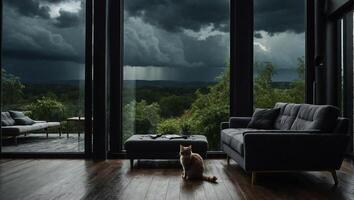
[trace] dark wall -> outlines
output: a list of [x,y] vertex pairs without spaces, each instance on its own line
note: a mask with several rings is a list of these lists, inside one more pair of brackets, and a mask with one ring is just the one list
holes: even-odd
[[329,14],[333,14],[337,12],[344,12],[342,11],[346,9],[346,7],[350,6],[349,4],[353,5],[353,0],[327,0],[326,5],[328,15]]
[[340,22],[339,19],[346,13],[353,9],[353,0],[329,0],[325,1],[321,0],[316,0],[316,17],[315,42],[316,72],[316,104],[329,104],[339,106],[339,102],[338,98],[340,94],[339,90],[340,86],[340,48],[340,39],[338,34],[340,26]]
[[[323,90],[322,98],[326,101],[320,102],[322,103],[334,105],[340,107],[342,112],[342,115],[353,120],[353,18],[354,0],[327,0],[325,8],[325,16],[323,16],[319,19],[325,22],[323,27],[320,28],[324,31],[316,40],[325,44],[324,61],[324,71],[322,87],[326,89]],[[353,152],[353,144],[351,141],[348,152]],[[343,37],[343,52],[342,52],[341,41],[341,37]],[[341,57],[343,54],[343,68],[342,68]],[[341,19],[343,24],[343,28],[341,31]],[[342,69],[345,74],[342,78]],[[351,127],[351,134],[353,131],[353,127]]]

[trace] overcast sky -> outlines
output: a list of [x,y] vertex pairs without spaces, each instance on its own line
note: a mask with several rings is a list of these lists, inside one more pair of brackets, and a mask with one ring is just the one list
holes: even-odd
[[[196,81],[211,81],[224,70],[225,64],[229,58],[229,0],[125,0],[124,17],[124,79],[163,80]],[[9,71],[27,81],[84,79],[84,49],[85,13],[83,0],[4,0],[3,66]],[[296,58],[304,55],[304,2],[297,0],[255,0],[255,32],[254,49],[256,61],[271,61],[279,68],[276,79],[285,81],[296,78]]]

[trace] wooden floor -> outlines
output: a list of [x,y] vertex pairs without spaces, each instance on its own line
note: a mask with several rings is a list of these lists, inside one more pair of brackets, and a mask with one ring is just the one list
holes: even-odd
[[124,199],[128,200],[141,199],[149,199],[153,200],[164,199],[208,199],[212,200],[235,199],[311,199],[354,199],[354,162],[345,160],[340,171],[338,171],[339,183],[338,187],[333,187],[333,181],[329,173],[323,172],[313,172],[259,175],[257,185],[252,187],[250,175],[246,174],[234,161],[227,167],[225,160],[205,160],[206,174],[218,176],[218,184],[199,181],[188,182],[181,179],[181,170],[178,164],[169,163],[141,162],[138,167],[131,171],[128,160],[112,160],[96,162],[81,160],[0,160],[0,200],[17,199],[62,199],[66,200],[73,199]]

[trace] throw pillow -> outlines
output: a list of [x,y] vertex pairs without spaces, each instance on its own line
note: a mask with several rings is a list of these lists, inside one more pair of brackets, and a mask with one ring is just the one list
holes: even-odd
[[33,120],[30,118],[26,116],[25,117],[17,118],[15,118],[15,124],[18,125],[31,125],[35,123],[34,120]]
[[21,118],[25,117],[25,114],[23,112],[19,111],[14,111],[10,110],[9,112],[11,116],[14,120],[16,118]]
[[11,126],[15,124],[14,118],[13,120],[9,112],[1,112],[1,125],[4,126]]
[[259,109],[257,108],[254,113],[248,125],[248,128],[263,129],[273,129],[274,127],[274,123],[276,119],[279,114],[280,110],[280,108],[268,109]]

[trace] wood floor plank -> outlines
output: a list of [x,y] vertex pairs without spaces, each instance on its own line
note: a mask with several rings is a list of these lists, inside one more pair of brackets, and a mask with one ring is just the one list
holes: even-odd
[[225,186],[229,192],[232,198],[232,199],[239,200],[244,200],[244,194],[240,187],[237,183],[237,181],[233,181],[227,176],[223,170],[224,166],[227,163],[223,163],[223,160],[215,160],[215,162],[213,162],[218,173],[216,176],[220,179],[222,179]]
[[186,181],[181,178],[181,166],[175,163],[170,165],[163,164],[141,165],[131,171],[128,160],[111,160],[95,162],[90,160],[22,159],[8,160],[0,160],[0,200],[28,199],[63,200],[78,199],[93,200],[98,199],[109,200],[118,199],[127,200],[150,199],[202,199],[213,200],[234,199],[238,200],[279,199],[291,200],[302,199],[337,199],[341,200],[354,199],[354,162],[347,160],[343,163],[342,168],[338,171],[339,185],[334,189],[331,175],[327,172],[268,173],[259,175],[256,185],[252,186],[250,180],[250,176],[246,173],[234,162],[229,165],[223,160],[205,160],[205,174],[218,176],[218,183],[216,184],[205,181]]
[[166,176],[162,175],[162,171],[161,173],[155,174],[152,180],[151,184],[147,193],[145,197],[146,200],[162,200],[166,198],[167,191],[168,187],[168,183],[169,179]]
[[169,179],[168,184],[168,186],[166,196],[166,200],[175,200],[180,199],[180,186],[182,179],[180,173],[177,174],[168,178]]
[[224,176],[220,175],[216,169],[214,163],[209,160],[208,161],[206,167],[208,169],[209,173],[207,173],[207,174],[215,176],[218,176],[218,180],[216,184],[213,184],[214,191],[216,192],[216,196],[221,200],[231,200],[232,198],[230,194],[230,193],[226,187],[224,183]]

